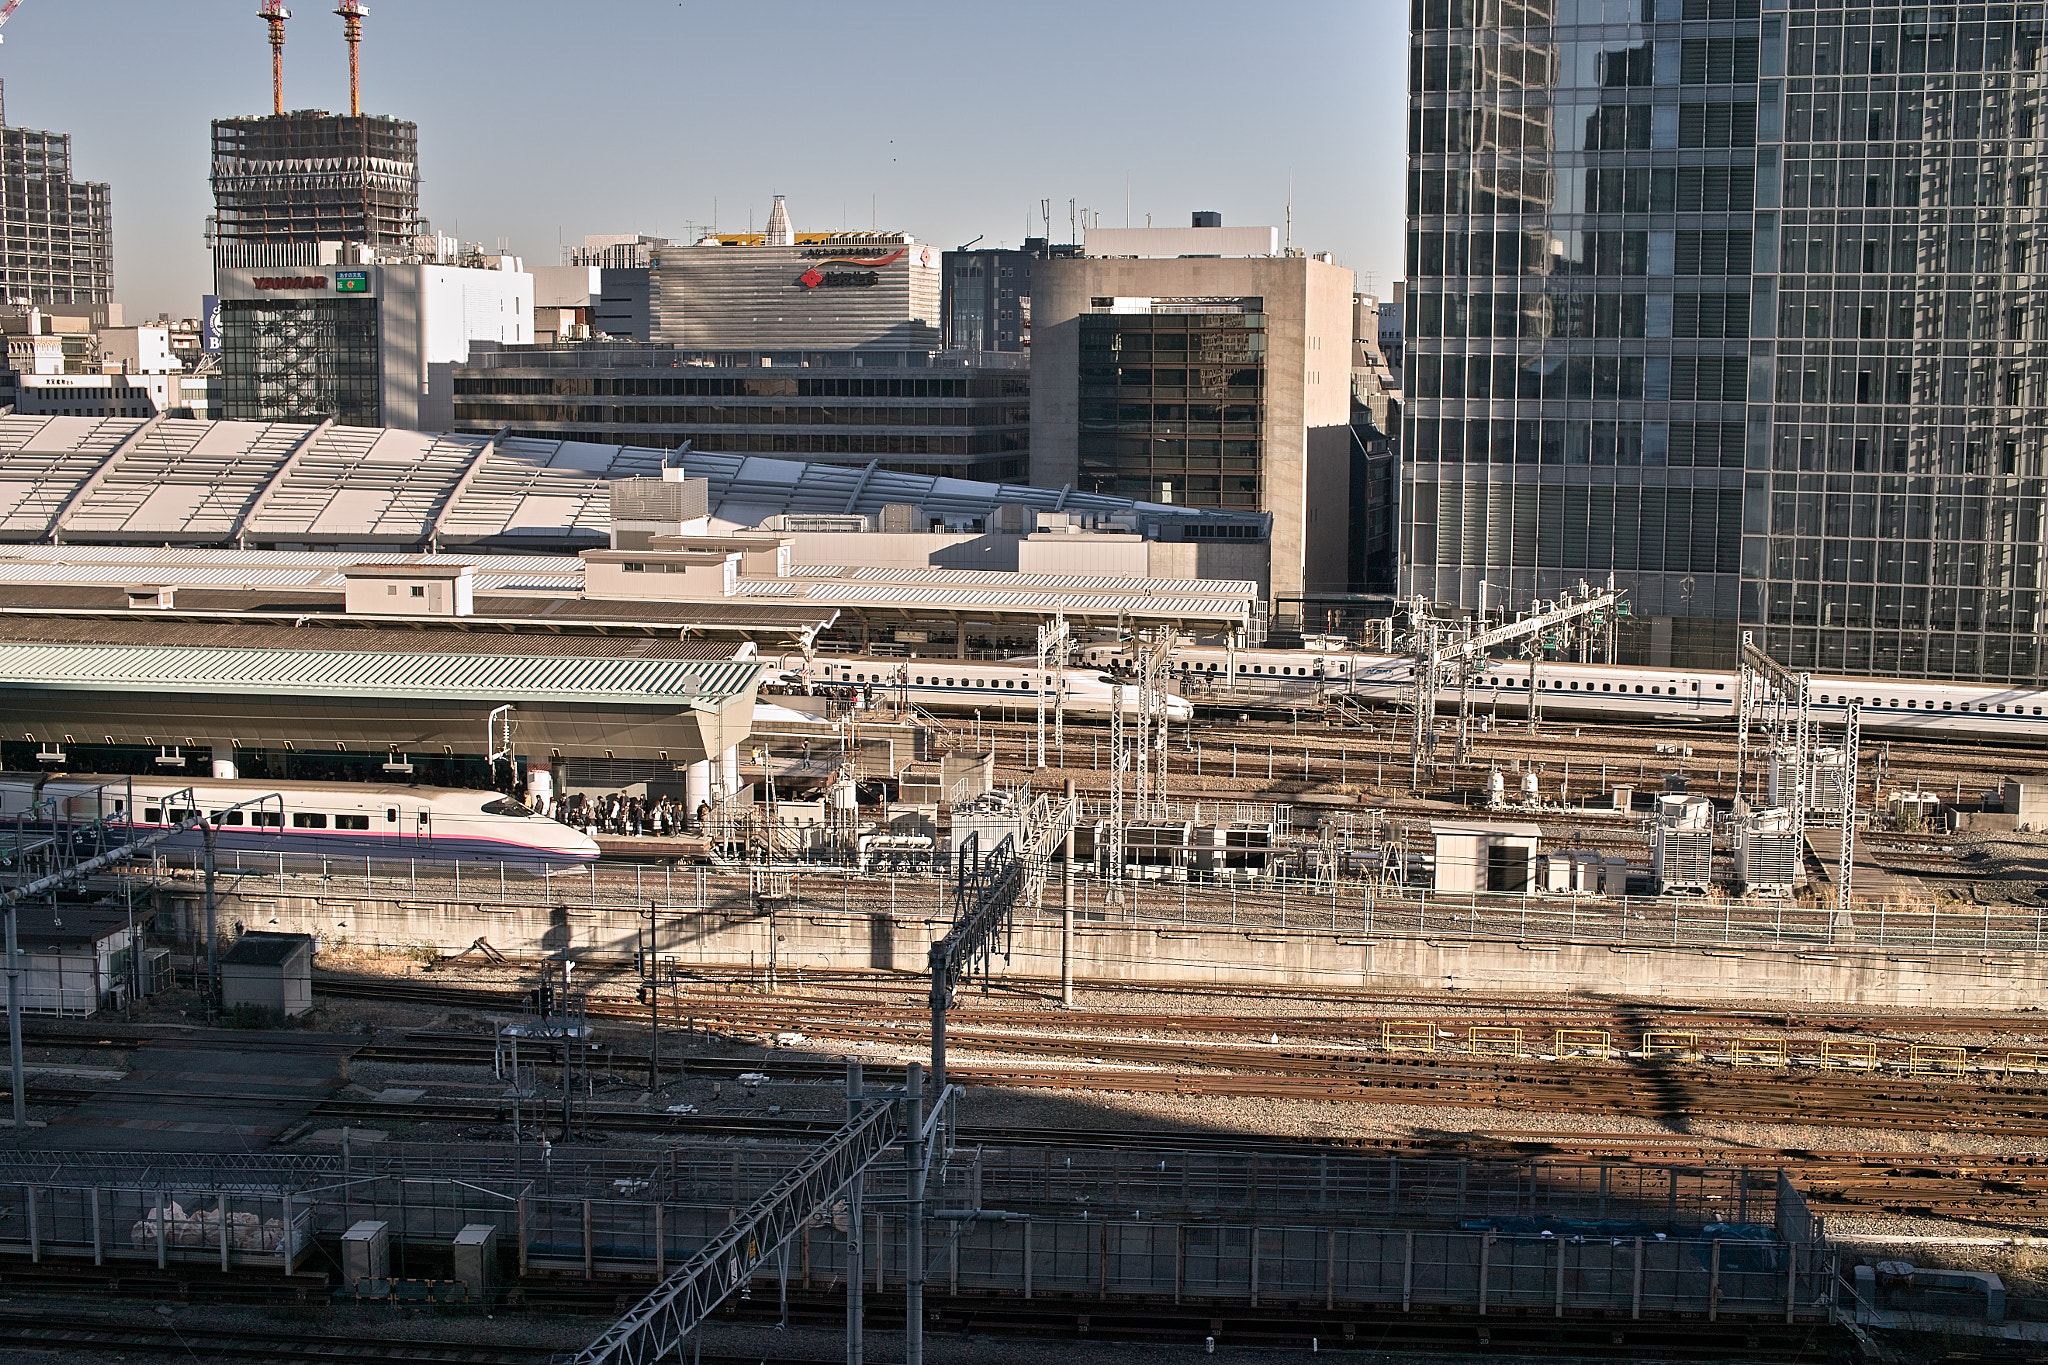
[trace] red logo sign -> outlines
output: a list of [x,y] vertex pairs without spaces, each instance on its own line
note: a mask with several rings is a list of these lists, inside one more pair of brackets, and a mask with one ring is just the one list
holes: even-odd
[[259,277],[252,280],[253,288],[260,290],[301,290],[324,289],[328,286],[327,276],[298,276],[296,277]]
[[[796,283],[807,289],[815,289],[825,285],[844,286],[870,286],[877,282],[873,275],[842,271],[826,273],[813,265],[797,278]],[[892,264],[907,255],[907,246],[885,256],[871,259],[835,257],[820,261],[818,265],[842,265],[859,267],[864,271],[870,271]]]

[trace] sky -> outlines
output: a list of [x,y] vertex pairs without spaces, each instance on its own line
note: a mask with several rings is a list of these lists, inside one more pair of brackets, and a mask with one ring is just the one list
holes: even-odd
[[[804,0],[765,5],[635,0],[375,0],[364,26],[363,108],[419,124],[423,211],[437,230],[550,265],[588,232],[680,236],[691,226],[759,230],[775,193],[785,194],[797,231],[881,226],[941,245],[1014,245],[1044,230],[1040,201],[1052,200],[1053,240],[1068,240],[1069,199],[1108,226],[1186,225],[1190,210],[1219,210],[1227,224],[1283,226],[1292,183],[1292,243],[1360,272],[1359,288],[1385,292],[1401,266],[1406,5],[1398,0],[1314,0],[1271,8],[1206,0],[1051,0],[1033,5],[900,3],[856,9]],[[130,320],[195,315],[210,278],[204,247],[210,119],[270,111],[270,50],[254,0],[27,0],[6,24],[0,58],[8,124],[71,133],[74,177],[112,185],[116,296]],[[329,0],[303,0],[287,28],[285,107],[347,109],[347,51]]]

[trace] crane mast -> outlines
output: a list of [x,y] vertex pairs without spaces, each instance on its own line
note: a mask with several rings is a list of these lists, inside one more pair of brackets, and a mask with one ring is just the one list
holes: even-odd
[[362,19],[368,12],[368,7],[357,0],[340,0],[339,7],[333,12],[344,20],[344,34],[349,50],[350,80],[350,117],[360,117],[359,49],[362,35]]
[[285,21],[291,17],[290,11],[284,7],[283,0],[264,0],[258,16],[267,22],[269,41],[273,56],[273,96],[274,114],[281,116],[284,112],[282,85],[282,55],[285,43]]
[[5,4],[0,4],[0,26],[4,26],[5,22],[20,6],[23,0],[5,0]]

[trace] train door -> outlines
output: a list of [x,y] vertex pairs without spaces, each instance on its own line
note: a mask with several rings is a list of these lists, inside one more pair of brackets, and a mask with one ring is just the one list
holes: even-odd
[[414,814],[411,829],[411,838],[414,845],[414,857],[431,857],[433,837],[432,811],[422,804]]

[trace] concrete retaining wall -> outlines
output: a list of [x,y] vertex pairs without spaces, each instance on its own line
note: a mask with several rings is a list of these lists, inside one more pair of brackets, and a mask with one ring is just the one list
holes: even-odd
[[[1379,935],[1351,932],[1128,925],[1083,921],[1076,930],[1076,975],[1084,983],[1145,982],[1605,995],[1690,1001],[1767,1000],[1874,1006],[2004,1009],[2036,1006],[2048,984],[2048,953],[1997,953],[1846,946],[1802,948],[1647,946]],[[647,913],[562,904],[526,906],[404,898],[337,898],[251,895],[223,897],[218,922],[321,935],[322,943],[460,951],[479,938],[515,957],[567,949],[600,957],[629,958],[646,945]],[[936,899],[923,887],[931,915],[846,913],[807,909],[775,917],[772,955],[780,973],[816,968],[920,972],[930,943],[945,932]],[[657,951],[686,967],[765,969],[771,958],[770,921],[742,913],[743,896],[732,909],[679,909],[657,915]],[[993,962],[995,975],[1057,980],[1062,960],[1059,916],[1034,915],[1018,920],[1010,954]],[[173,897],[166,902],[184,926],[200,922],[196,901]]]

